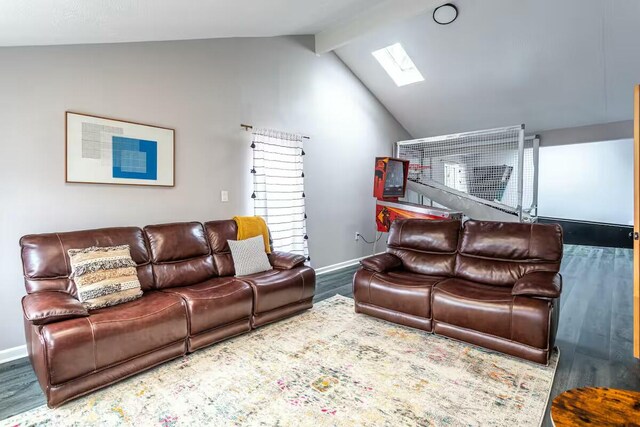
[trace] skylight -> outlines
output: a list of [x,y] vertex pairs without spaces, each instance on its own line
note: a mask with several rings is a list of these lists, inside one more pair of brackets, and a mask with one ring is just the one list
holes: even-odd
[[371,53],[398,86],[404,86],[413,83],[419,82],[424,80],[424,78],[404,49],[400,43],[397,43]]

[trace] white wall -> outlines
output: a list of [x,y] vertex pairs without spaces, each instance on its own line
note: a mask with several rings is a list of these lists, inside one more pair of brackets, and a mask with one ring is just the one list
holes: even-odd
[[[20,48],[0,48],[0,274],[0,350],[24,344],[20,299],[24,293],[18,240],[23,234],[126,225],[142,225],[172,221],[220,219],[250,213],[249,134],[239,128],[241,122],[311,135],[305,147],[305,165],[309,244],[313,266],[319,267],[366,255],[372,247],[353,241],[355,230],[373,237],[375,201],[371,195],[374,156],[391,154],[391,143],[410,136],[334,54],[315,56],[312,37],[282,37],[262,39],[230,39],[172,42]],[[176,128],[176,188],[162,188],[74,184],[64,184],[64,110],[70,110]],[[230,203],[219,202],[221,189],[230,190]]]
[[552,146],[542,146],[540,152],[539,193],[539,216],[629,225],[633,225],[633,139]]

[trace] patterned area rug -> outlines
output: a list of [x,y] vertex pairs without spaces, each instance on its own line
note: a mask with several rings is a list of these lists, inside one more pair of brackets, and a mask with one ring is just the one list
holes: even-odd
[[541,366],[354,313],[352,299],[337,296],[320,303],[308,312],[204,349],[52,410],[43,406],[0,422],[8,426],[51,425],[78,426],[88,424],[146,426],[259,426],[397,426],[410,425],[433,426],[537,426],[541,423],[557,364],[557,353],[548,367]]

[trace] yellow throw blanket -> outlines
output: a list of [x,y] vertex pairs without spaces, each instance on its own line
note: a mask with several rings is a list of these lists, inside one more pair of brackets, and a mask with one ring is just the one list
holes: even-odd
[[262,235],[264,240],[265,250],[267,254],[271,253],[271,249],[269,239],[269,233],[267,225],[264,219],[259,216],[250,216],[244,217],[236,216],[232,218],[236,223],[238,228],[237,237],[238,240],[242,240]]

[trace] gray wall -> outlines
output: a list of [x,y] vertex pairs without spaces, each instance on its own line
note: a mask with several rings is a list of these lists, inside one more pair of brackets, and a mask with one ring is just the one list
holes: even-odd
[[[311,135],[306,147],[305,166],[310,254],[315,268],[370,254],[371,246],[354,242],[354,231],[374,236],[374,201],[371,191],[374,156],[391,154],[391,143],[410,136],[335,55],[314,56],[312,37],[286,37],[265,39],[232,39],[172,42],[0,49],[0,271],[2,275],[0,306],[0,350],[24,344],[20,300],[24,292],[17,239],[23,234],[112,226],[149,224],[175,221],[229,218],[237,214],[250,214],[249,134],[239,128],[241,122]],[[176,128],[176,188],[163,188],[70,184],[64,184],[64,110],[71,110]],[[229,190],[230,202],[220,203],[221,189]]]

